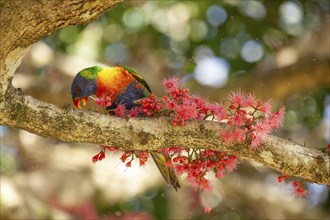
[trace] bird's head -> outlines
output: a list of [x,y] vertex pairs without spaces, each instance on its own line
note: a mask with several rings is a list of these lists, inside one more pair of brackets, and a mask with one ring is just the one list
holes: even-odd
[[95,95],[97,90],[97,76],[99,71],[101,67],[95,66],[94,67],[90,67],[82,70],[76,75],[72,83],[71,88],[71,95],[75,106],[81,109],[80,105],[80,101],[82,101],[83,105],[86,105],[88,97],[92,95]]

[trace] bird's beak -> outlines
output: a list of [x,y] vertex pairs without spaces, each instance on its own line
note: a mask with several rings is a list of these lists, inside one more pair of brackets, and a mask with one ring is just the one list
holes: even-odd
[[81,109],[80,102],[81,100],[83,104],[84,107],[86,105],[88,98],[89,97],[82,97],[84,98],[79,98],[74,100],[74,104],[77,108]]

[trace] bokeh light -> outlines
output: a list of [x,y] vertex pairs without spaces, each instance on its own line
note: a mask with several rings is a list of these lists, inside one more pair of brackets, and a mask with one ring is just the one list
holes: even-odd
[[293,35],[297,35],[301,34],[304,30],[303,23],[302,25],[303,19],[303,11],[302,7],[297,3],[299,2],[289,1],[285,1],[280,5],[279,9],[279,13],[280,17],[279,22],[280,26],[289,34]]
[[240,44],[238,40],[234,38],[230,37],[229,37],[225,39],[221,42],[220,49],[221,53],[228,58],[234,59],[235,58],[239,55],[240,51]]
[[224,86],[227,82],[228,78],[229,65],[227,61],[225,59],[218,57],[206,57],[197,62],[197,64],[194,73],[195,78],[200,84],[212,87],[217,88]]
[[204,40],[208,32],[208,28],[205,22],[201,20],[199,20],[195,19],[191,21],[190,36],[191,40],[197,42]]
[[119,41],[123,38],[122,37],[124,34],[122,27],[119,25],[115,23],[113,23],[106,25],[104,28],[104,37],[106,41],[110,43],[110,42],[114,42]]
[[196,63],[197,63],[201,60],[207,57],[213,57],[214,55],[214,54],[210,47],[206,45],[201,45],[197,47],[194,51],[194,59]]
[[227,13],[223,7],[216,5],[211,5],[207,10],[206,16],[207,20],[211,25],[216,26],[222,25],[226,20],[227,18]]
[[241,50],[241,55],[244,60],[248,62],[255,62],[259,61],[262,57],[264,53],[264,50],[262,45],[259,41],[251,40],[244,44]]
[[282,3],[279,9],[281,19],[286,23],[291,24],[299,23],[301,22],[303,17],[303,13],[302,9],[296,2],[292,1],[287,1]]
[[104,52],[106,57],[110,63],[114,64],[123,62],[126,59],[127,55],[127,48],[124,44],[120,43],[113,43],[111,44],[105,48],[105,52]]
[[253,0],[251,1],[242,1],[241,7],[240,8],[242,13],[256,20],[260,20],[264,18],[265,17],[267,12],[265,7],[264,6],[262,2]]
[[139,31],[144,25],[145,24],[144,19],[144,14],[141,8],[132,8],[127,10],[126,10],[124,14],[123,15],[123,21],[126,26],[132,31]]

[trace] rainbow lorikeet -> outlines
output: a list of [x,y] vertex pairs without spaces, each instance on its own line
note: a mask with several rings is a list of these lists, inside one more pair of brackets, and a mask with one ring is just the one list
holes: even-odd
[[[108,67],[98,66],[94,66],[92,67],[86,68],[77,73],[72,83],[71,90],[71,95],[75,106],[80,108],[80,102],[81,100],[85,106],[89,96],[95,95],[98,98],[110,97],[111,101],[111,105],[106,107],[108,111],[114,109],[120,104],[123,104],[127,110],[128,110],[138,105],[136,101],[151,95],[151,91],[145,80],[133,69],[123,66]],[[159,170],[166,182],[172,185],[177,190],[180,186],[174,170],[166,165],[167,156],[161,153],[155,152],[150,152]]]

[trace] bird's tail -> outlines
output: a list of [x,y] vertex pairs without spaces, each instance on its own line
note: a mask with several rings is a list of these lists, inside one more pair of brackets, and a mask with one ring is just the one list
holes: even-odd
[[167,158],[164,154],[156,152],[150,152],[150,153],[156,164],[160,172],[167,183],[172,185],[177,192],[177,189],[181,187],[178,180],[174,170],[173,167],[168,167],[166,164]]

